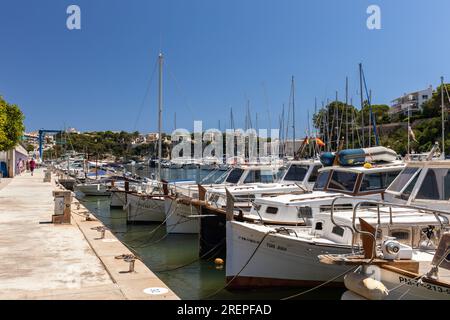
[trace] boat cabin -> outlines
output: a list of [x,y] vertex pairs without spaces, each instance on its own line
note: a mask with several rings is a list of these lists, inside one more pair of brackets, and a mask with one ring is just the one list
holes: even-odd
[[400,174],[393,182],[386,191],[386,200],[390,202],[426,207],[450,212],[450,160],[433,160],[429,161],[420,161],[408,162],[407,165]]
[[[227,187],[228,191],[233,195],[238,203],[234,204],[240,207],[250,208],[251,202],[256,198],[264,196],[291,193],[300,193],[309,192],[317,179],[319,169],[323,167],[319,160],[303,160],[299,161],[292,161],[280,176],[282,178],[273,180],[269,179],[260,180],[254,179],[248,179],[249,176],[254,177],[249,172],[246,179],[240,179],[244,183],[238,183],[234,186]],[[209,189],[207,201],[217,206],[226,206],[226,195],[225,186],[219,186],[221,187]],[[277,172],[282,172],[281,169]]]
[[331,204],[336,197],[343,196],[347,197],[345,201],[340,201],[335,210],[347,210],[353,208],[353,205],[363,198],[368,199],[375,199],[382,200],[383,192],[402,170],[405,165],[401,162],[393,162],[393,163],[373,165],[369,166],[347,167],[340,166],[326,167],[320,169],[312,191],[301,194],[287,194],[261,197],[254,200],[253,205],[249,215],[256,219],[259,217],[267,223],[304,224],[302,223],[310,224],[313,217],[316,213],[330,210]]
[[[436,250],[441,234],[447,230],[449,222],[448,217],[440,215],[438,220],[434,215],[413,209],[396,208],[392,208],[392,221],[388,207],[382,207],[380,210],[380,222],[377,234],[377,240],[381,241],[389,237],[393,237],[397,241],[414,249],[429,250]],[[337,244],[347,245],[351,245],[353,240],[354,245],[359,246],[362,244],[360,233],[352,232],[352,211],[334,213],[333,217],[336,224],[332,223],[330,213],[318,213],[314,219],[310,233],[314,238],[319,238],[327,240]],[[358,218],[361,218],[372,226],[376,226],[378,222],[377,208],[366,208],[358,211],[357,217],[355,223],[358,230],[362,230]]]

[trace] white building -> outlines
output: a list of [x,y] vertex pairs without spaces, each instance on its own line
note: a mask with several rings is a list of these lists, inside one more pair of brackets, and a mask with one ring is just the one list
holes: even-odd
[[0,151],[0,177],[9,177],[11,178],[19,174],[20,174],[19,169],[19,161],[23,161],[22,164],[22,168],[24,168],[25,164],[29,157],[28,153],[21,145],[17,145],[15,148],[7,151]]
[[413,114],[421,111],[423,103],[431,99],[433,92],[432,85],[426,89],[406,94],[398,98],[393,100],[389,113],[390,116],[395,115],[408,115],[408,108],[411,114]]

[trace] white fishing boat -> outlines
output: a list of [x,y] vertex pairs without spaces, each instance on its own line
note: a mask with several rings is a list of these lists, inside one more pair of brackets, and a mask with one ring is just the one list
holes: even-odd
[[[377,253],[380,258],[375,262],[370,262],[359,257],[331,256],[326,258],[327,263],[337,263],[349,266],[358,263],[364,263],[365,267],[347,278],[346,283],[348,290],[342,299],[450,299],[449,247],[450,243],[449,235],[440,233],[441,239],[438,247],[438,238],[433,239],[433,248],[424,252],[419,252],[413,256],[411,264],[415,266],[413,270],[409,270],[400,265],[386,264],[386,257],[378,254],[384,243],[377,242],[378,249]],[[432,159],[432,154],[423,161],[414,161],[408,162],[404,170],[386,191],[386,197],[389,201],[401,205],[418,207],[437,212],[450,213],[450,161],[446,160]],[[355,283],[369,278],[369,283],[375,283],[377,288],[385,288],[381,291],[371,291],[359,284],[355,287]]]
[[362,253],[363,243],[360,237],[356,237],[353,228],[361,228],[360,224],[376,225],[378,238],[395,237],[401,242],[401,248],[407,248],[408,255],[415,250],[422,252],[432,249],[434,245],[425,231],[432,231],[433,235],[444,231],[448,226],[449,218],[443,215],[434,215],[429,211],[421,211],[414,208],[398,208],[390,206],[383,206],[378,211],[377,207],[367,207],[359,210],[358,215],[362,220],[353,220],[353,211],[335,211],[332,217],[330,212],[319,213],[315,216],[311,227],[290,226],[286,227],[274,226],[233,221],[227,221],[227,246],[226,275],[229,288],[247,288],[277,286],[313,286],[324,283],[343,286],[345,272],[349,270],[349,266],[337,263],[331,264],[320,263],[318,256],[355,256]]
[[[321,165],[318,161],[301,161],[291,164],[289,168],[284,174],[280,182],[278,178],[282,165],[252,165],[238,166],[231,170],[214,183],[208,184],[204,183],[200,186],[206,190],[206,199],[209,204],[221,208],[226,205],[225,187],[229,187],[233,194],[241,200],[240,206],[249,209],[251,205],[251,201],[257,196],[292,192],[299,192],[311,187],[311,182],[317,174],[317,172]],[[173,196],[166,199],[169,203],[165,206],[172,210],[166,211],[167,221],[167,232],[172,233],[199,233],[199,221],[202,217],[197,206],[193,205],[191,200],[199,199],[199,188],[197,184],[177,184],[169,185]],[[196,220],[191,222],[188,220]]]
[[108,186],[104,183],[84,183],[80,184],[76,184],[73,191],[82,193],[86,196],[110,196],[110,191]]
[[362,198],[376,199],[381,200],[386,189],[402,170],[406,164],[400,161],[395,161],[390,163],[374,164],[350,167],[338,166],[325,167],[320,169],[312,190],[301,194],[285,194],[274,196],[264,196],[253,199],[251,211],[244,215],[255,220],[261,219],[266,223],[274,223],[278,224],[282,223],[287,225],[308,224],[315,214],[329,210],[332,201],[337,197],[346,196],[346,201],[339,204],[339,209],[350,209]]

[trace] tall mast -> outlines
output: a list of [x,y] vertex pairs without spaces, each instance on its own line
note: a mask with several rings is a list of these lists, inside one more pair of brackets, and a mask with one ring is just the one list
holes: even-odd
[[365,144],[364,131],[364,114],[363,110],[364,106],[363,91],[363,86],[362,81],[363,83],[362,76],[362,63],[359,64],[360,82],[360,90],[361,108],[361,112],[362,130],[362,143],[361,148],[364,148]]
[[293,123],[293,155],[295,159],[295,89],[294,80],[294,76],[292,76],[292,82],[291,86],[292,94],[292,105]]
[[444,108],[445,110],[444,103],[444,78],[442,75],[441,80],[441,104],[442,122],[442,159],[445,159],[445,124]]
[[372,96],[372,92],[370,89],[369,94],[368,102],[369,108],[369,122],[368,139],[368,143],[369,148],[371,147],[371,143],[372,135],[371,131],[372,129],[372,107],[371,102]]
[[334,118],[336,118],[336,151],[338,151],[340,138],[340,132],[339,127],[340,129],[339,119],[338,100],[338,91],[336,91],[335,102],[334,114]]
[[158,107],[159,111],[158,122],[158,135],[159,139],[158,146],[158,180],[162,179],[161,178],[161,170],[162,148],[162,119],[163,97],[163,90],[162,86],[163,76],[163,55],[161,52],[159,55],[159,86]]
[[409,159],[410,151],[410,130],[412,130],[410,126],[410,108],[408,103],[407,113],[408,111],[408,119],[407,126],[408,124],[407,133],[407,153]]
[[176,120],[176,111],[174,114],[174,129],[175,131],[177,127]]
[[346,77],[346,87],[345,91],[346,91],[345,103],[345,107],[346,123],[346,149],[350,148],[349,147],[348,132],[348,77]]
[[351,113],[352,121],[352,126],[351,124],[352,132],[352,149],[354,149],[354,144],[355,136],[354,138],[355,128],[355,111],[353,105],[353,98],[351,98],[350,101],[350,105],[352,106],[351,110],[352,114]]
[[[315,131],[315,142],[314,146],[315,150],[314,155],[315,157],[317,151],[318,154],[317,140],[318,136],[317,123],[313,123]],[[317,117],[317,97],[315,97],[315,105],[314,114]],[[320,124],[319,122],[319,126],[320,128]],[[315,118],[317,119],[319,118]]]

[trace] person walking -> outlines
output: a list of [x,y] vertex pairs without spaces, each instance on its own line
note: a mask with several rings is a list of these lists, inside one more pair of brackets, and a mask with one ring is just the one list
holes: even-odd
[[31,176],[33,176],[34,170],[36,166],[36,162],[35,162],[34,158],[32,158],[29,164],[31,173]]

